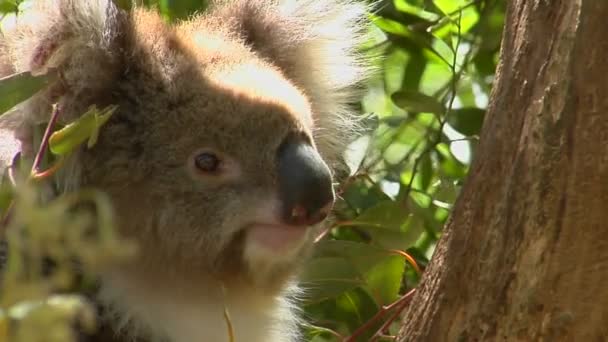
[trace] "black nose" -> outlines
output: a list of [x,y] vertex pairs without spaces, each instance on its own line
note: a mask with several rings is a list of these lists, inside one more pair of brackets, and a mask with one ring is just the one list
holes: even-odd
[[332,207],[334,200],[331,174],[328,167],[319,154],[308,142],[298,137],[290,136],[280,147],[278,153],[278,175],[281,201],[283,206],[283,218],[287,224],[302,226],[313,225],[325,219]]

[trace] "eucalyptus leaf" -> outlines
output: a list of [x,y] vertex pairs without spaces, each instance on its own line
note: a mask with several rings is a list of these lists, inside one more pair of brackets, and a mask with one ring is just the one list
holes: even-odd
[[307,263],[305,268],[300,277],[300,284],[304,292],[304,298],[308,303],[321,301],[329,298],[333,298],[348,290],[364,284],[364,280],[358,270],[354,267],[352,262],[343,257],[323,257],[321,258],[314,258]]
[[398,202],[390,200],[378,202],[375,206],[368,209],[358,216],[354,222],[359,225],[364,224],[399,232],[402,228],[409,215],[408,210]]
[[448,116],[447,120],[450,125],[456,130],[461,133],[468,136],[474,135],[478,135],[480,133],[484,118],[485,110],[479,108],[471,107],[452,110]]
[[16,12],[18,9],[18,5],[15,1],[5,0],[4,1],[0,1],[0,13],[7,13]]
[[21,72],[23,73],[14,74],[0,79],[0,115],[6,112],[18,104],[28,99],[39,91],[47,86],[55,80],[57,76],[55,72],[50,72],[44,75],[38,76],[33,76],[28,72]]
[[320,242],[315,249],[314,257],[307,264],[300,278],[301,285],[305,292],[305,299],[309,302],[316,302],[337,296],[348,290],[361,286],[367,285],[366,281],[368,272],[391,256],[389,251],[367,244],[341,240],[329,240]]
[[435,98],[419,92],[411,90],[401,90],[401,91],[394,93],[391,97],[394,103],[402,109],[413,112],[426,112],[441,115],[445,112],[445,107]]
[[99,133],[99,129],[107,122],[117,107],[115,106],[110,106],[100,111],[94,106],[93,106],[76,121],[69,124],[60,130],[53,133],[49,140],[49,144],[51,152],[56,155],[66,155],[70,153],[83,143],[88,140],[87,146],[90,148],[95,144]]
[[366,283],[365,289],[367,290],[376,301],[378,305],[387,305],[397,299],[401,285],[401,281],[405,268],[405,260],[402,256],[396,255],[392,255],[381,261],[365,275]]

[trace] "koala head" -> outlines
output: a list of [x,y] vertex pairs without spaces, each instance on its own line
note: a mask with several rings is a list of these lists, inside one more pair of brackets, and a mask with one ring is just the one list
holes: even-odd
[[[333,188],[342,150],[357,129],[348,105],[368,66],[355,51],[362,35],[361,21],[366,9],[347,1],[318,1],[278,2],[260,0],[219,2],[206,13],[177,24],[168,24],[155,12],[142,9],[123,11],[107,0],[82,1],[42,1],[38,8],[41,20],[17,29],[4,43],[15,71],[28,70],[38,74],[55,67],[61,75],[58,86],[37,97],[38,105],[23,106],[20,110],[49,107],[51,92],[61,89],[60,103],[64,120],[75,118],[93,104],[119,106],[109,122],[102,129],[96,146],[80,151],[60,175],[60,183],[68,187],[97,187],[112,195],[121,232],[139,243],[140,255],[129,267],[129,272],[165,273],[175,277],[212,277],[225,283],[251,285],[270,290],[287,278],[310,248],[317,228],[330,213],[335,197]],[[49,114],[28,112],[29,117]]]

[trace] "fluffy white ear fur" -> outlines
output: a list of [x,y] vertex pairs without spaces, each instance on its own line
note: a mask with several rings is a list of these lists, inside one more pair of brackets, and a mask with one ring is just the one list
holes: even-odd
[[[52,1],[44,0],[35,2],[33,8],[27,11],[27,15],[21,16],[14,32],[9,32],[5,37],[9,58],[16,72],[29,71],[36,75],[44,73],[50,68],[60,68],[64,71],[68,69],[93,71],[92,66],[116,55],[118,50],[116,43],[121,32],[125,17],[110,0],[70,0]],[[103,75],[102,70],[98,70],[91,75],[85,75],[77,71],[83,83]]]

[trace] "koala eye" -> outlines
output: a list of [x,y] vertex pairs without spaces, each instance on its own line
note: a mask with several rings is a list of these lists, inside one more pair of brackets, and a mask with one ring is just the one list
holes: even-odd
[[196,168],[200,171],[206,173],[215,173],[220,169],[221,160],[214,153],[208,152],[204,152],[195,156],[194,161]]

